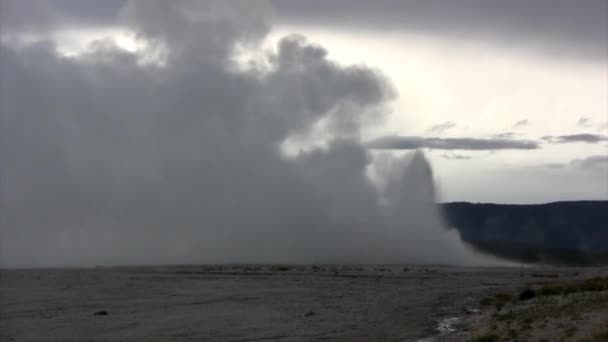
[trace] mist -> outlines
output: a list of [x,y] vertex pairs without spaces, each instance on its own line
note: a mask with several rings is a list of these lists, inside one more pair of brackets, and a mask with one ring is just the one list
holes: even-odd
[[259,2],[128,1],[116,19],[144,48],[129,52],[110,40],[95,41],[84,54],[63,56],[51,38],[27,44],[0,44],[0,178],[0,267],[27,267],[202,263],[398,263],[482,264],[492,261],[466,248],[456,231],[446,229],[439,215],[431,166],[420,150],[406,155],[374,154],[365,147],[361,132],[383,120],[397,94],[388,77],[365,65],[344,66],[330,60],[327,50],[299,35],[286,36],[269,49],[265,43],[272,26],[272,8]]

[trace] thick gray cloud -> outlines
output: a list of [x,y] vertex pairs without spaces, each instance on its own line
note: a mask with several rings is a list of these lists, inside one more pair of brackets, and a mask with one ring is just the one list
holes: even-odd
[[[376,165],[358,135],[366,122],[377,121],[394,92],[389,82],[375,70],[361,66],[341,66],[328,59],[326,50],[300,36],[283,37],[274,52],[263,51],[258,44],[270,30],[267,5],[250,2],[129,1],[120,11],[120,20],[153,46],[163,46],[169,51],[164,65],[139,63],[140,56],[124,51],[107,42],[96,43],[93,50],[77,58],[60,58],[50,40],[20,48],[0,46],[0,105],[0,157],[2,162],[0,261],[2,266],[27,266],[211,262],[410,262],[467,263],[481,260],[461,245],[458,237],[444,231],[436,209],[431,167],[420,152],[403,158],[391,157]],[[265,62],[242,71],[230,62],[234,46],[245,43],[265,57]],[[284,142],[293,137],[306,138],[321,129],[325,145],[289,156],[281,152]],[[367,174],[371,167],[382,182],[376,185]]]
[[1,0],[0,5],[0,27],[4,34],[11,32],[45,33],[54,30],[77,27],[106,27],[116,25],[118,13],[127,0],[82,1],[74,0]]
[[541,138],[541,139],[551,143],[600,143],[608,140],[608,136],[601,135],[595,134],[584,133],[582,134],[576,134],[556,136],[545,136]]
[[49,0],[52,7],[62,14],[66,21],[67,21],[71,24],[82,26],[105,26],[115,24],[117,15],[126,2],[126,0],[83,1],[77,0]]
[[[416,33],[438,37],[480,41],[492,44],[511,46],[558,58],[564,56],[605,61],[608,57],[608,2],[601,0],[572,1],[568,0],[512,0],[508,1],[494,0],[437,0],[415,1],[387,0],[328,0],[321,2],[310,2],[295,0],[273,0],[272,3],[276,9],[276,17],[282,24],[293,25],[321,26],[333,28],[374,30],[380,32],[395,32]],[[15,26],[34,28],[44,30],[53,27],[70,25],[91,26],[114,25],[125,0],[84,1],[72,0],[3,0],[0,4],[0,22],[4,27]],[[250,3],[258,4],[262,2],[254,0]]]
[[317,25],[350,29],[365,29],[379,31],[418,33],[432,36],[481,41],[492,44],[514,46],[554,57],[569,56],[586,59],[597,59],[606,60],[608,56],[608,2],[601,0],[572,1],[568,0],[511,0],[507,1],[495,0],[436,0],[414,1],[388,0],[371,1],[363,0],[328,0],[321,3],[292,0],[276,0],[275,3],[279,10],[278,17],[283,19],[286,23],[298,23],[304,25]]
[[455,123],[451,121],[448,121],[443,123],[432,126],[428,131],[434,133],[440,134],[450,129],[455,127],[456,125]]
[[422,148],[426,148],[442,150],[504,150],[508,149],[525,150],[531,150],[540,148],[539,144],[533,141],[525,140],[500,139],[498,138],[487,139],[467,138],[445,138],[429,137],[407,136],[385,136],[373,140],[367,143],[367,146],[372,149],[405,150],[413,150]]

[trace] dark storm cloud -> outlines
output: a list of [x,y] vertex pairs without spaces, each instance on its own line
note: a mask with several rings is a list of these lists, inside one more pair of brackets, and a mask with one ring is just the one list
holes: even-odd
[[565,55],[588,59],[606,59],[608,55],[608,2],[604,0],[573,1],[569,0],[511,0],[507,1],[493,0],[436,0],[414,1],[388,0],[371,1],[365,0],[329,0],[321,2],[312,2],[293,0],[278,0],[274,1],[278,8],[278,17],[286,24],[316,25],[348,29],[364,29],[382,32],[390,31],[416,33],[451,38],[482,41],[519,47],[557,57]]
[[[291,0],[273,0],[272,4],[276,7],[276,17],[282,24],[293,25],[321,26],[349,30],[371,30],[381,32],[389,31],[424,34],[439,37],[473,40],[502,45],[512,46],[554,57],[573,56],[578,58],[607,60],[608,56],[608,2],[604,0],[573,1],[569,0],[512,0],[508,1],[492,0],[433,0],[417,1],[383,0],[374,1],[362,0],[329,0],[318,2]],[[115,17],[125,0],[86,1],[70,0],[3,0],[0,4],[0,25],[4,27],[15,26],[35,28],[43,30],[53,26],[77,25],[88,26],[115,25]]]
[[466,138],[445,138],[429,137],[407,136],[384,136],[368,142],[367,146],[372,149],[407,150],[412,150],[422,148],[426,148],[442,150],[505,150],[509,149],[526,150],[536,149],[540,148],[539,144],[533,141],[525,140],[500,139],[496,138],[490,139]]
[[77,27],[104,27],[117,25],[117,14],[127,0],[80,1],[76,0],[1,0],[0,5],[0,27],[3,33],[18,31],[32,33],[48,33],[53,30]]
[[608,140],[608,136],[593,134],[584,133],[582,134],[578,134],[555,136],[545,136],[541,138],[541,139],[551,143],[556,143],[560,144],[567,143],[600,143]]
[[[386,158],[381,165],[372,164],[372,156],[358,137],[365,122],[377,121],[394,92],[388,80],[378,72],[365,66],[342,66],[328,59],[326,50],[301,36],[285,36],[271,52],[257,45],[271,30],[267,5],[249,1],[129,1],[120,11],[119,20],[154,47],[167,48],[164,64],[141,64],[141,56],[121,50],[109,42],[98,42],[91,51],[76,58],[61,58],[50,40],[20,48],[0,45],[0,105],[0,160],[2,164],[0,266],[22,266],[226,262],[412,262],[463,263],[477,260],[454,235],[446,235],[437,212],[431,169],[423,154]],[[316,129],[323,131],[324,147],[302,151],[292,158],[280,152],[283,143],[292,137],[310,137]],[[244,44],[265,56],[265,62],[242,71],[231,63],[234,46]],[[376,186],[367,174],[371,167],[384,186]]]
[[432,126],[428,131],[433,133],[437,133],[440,134],[450,129],[455,127],[456,125],[455,123],[451,121],[448,121],[443,123]]

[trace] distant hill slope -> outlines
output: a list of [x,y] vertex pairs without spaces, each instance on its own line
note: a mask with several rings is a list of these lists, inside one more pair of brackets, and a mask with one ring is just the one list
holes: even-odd
[[448,226],[457,229],[464,240],[479,250],[513,260],[536,263],[565,264],[608,264],[608,201],[572,201],[532,205],[480,204],[461,202],[445,203],[441,205],[445,220]]

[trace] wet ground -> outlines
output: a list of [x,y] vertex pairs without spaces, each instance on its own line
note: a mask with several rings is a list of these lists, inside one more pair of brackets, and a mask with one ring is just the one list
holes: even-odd
[[0,271],[0,340],[5,341],[417,341],[464,340],[458,326],[458,319],[477,312],[480,299],[495,292],[559,278],[568,279],[608,274],[608,269],[542,268],[531,267],[485,268],[433,266],[326,265],[210,265],[204,266],[140,267]]

